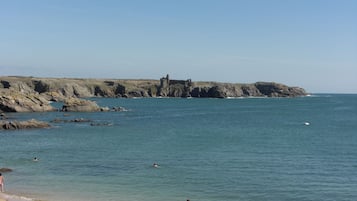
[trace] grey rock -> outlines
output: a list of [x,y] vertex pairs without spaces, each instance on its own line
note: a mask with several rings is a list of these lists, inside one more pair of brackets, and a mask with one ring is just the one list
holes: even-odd
[[47,123],[42,121],[34,120],[36,119],[30,119],[32,120],[24,121],[7,121],[1,120],[0,123],[0,129],[9,130],[25,129],[36,128],[47,128],[51,126]]
[[56,109],[55,108],[51,106],[48,100],[38,94],[34,93],[23,93],[16,91],[14,91],[10,92],[8,91],[4,93],[3,92],[0,96],[0,112],[42,112],[53,111]]
[[88,100],[81,99],[75,98],[70,98],[66,99],[64,104],[62,107],[62,111],[65,112],[96,112],[101,110],[101,109],[97,104],[96,102]]

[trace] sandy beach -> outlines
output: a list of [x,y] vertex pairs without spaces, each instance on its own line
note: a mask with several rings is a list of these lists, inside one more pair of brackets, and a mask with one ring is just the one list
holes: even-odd
[[5,194],[1,192],[0,193],[0,201],[7,201],[5,197]]

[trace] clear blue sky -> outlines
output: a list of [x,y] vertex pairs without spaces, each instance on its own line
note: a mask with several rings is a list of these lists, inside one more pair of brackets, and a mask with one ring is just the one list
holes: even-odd
[[212,81],[242,83],[252,83],[258,81],[273,81],[295,86],[300,86],[311,92],[324,92],[357,93],[357,0],[136,0],[25,0],[0,0],[0,75],[18,75],[42,77],[68,77],[133,79],[142,78],[157,79],[168,74],[174,79],[186,79],[190,78],[194,81]]

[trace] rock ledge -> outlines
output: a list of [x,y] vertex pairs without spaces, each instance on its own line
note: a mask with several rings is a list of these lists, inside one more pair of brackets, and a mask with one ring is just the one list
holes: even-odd
[[21,129],[38,128],[47,128],[51,126],[47,123],[42,121],[39,121],[34,119],[30,119],[32,120],[22,121],[7,121],[1,120],[0,123],[0,130],[14,130]]

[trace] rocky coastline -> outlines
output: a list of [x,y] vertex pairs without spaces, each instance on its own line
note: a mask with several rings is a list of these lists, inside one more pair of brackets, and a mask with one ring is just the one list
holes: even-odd
[[241,84],[210,82],[192,82],[190,79],[186,80],[171,80],[168,75],[158,80],[130,80],[108,79],[43,78],[12,76],[0,77],[0,112],[46,112],[58,110],[50,105],[51,102],[63,102],[62,112],[82,112],[105,111],[111,111],[106,107],[100,107],[94,102],[82,98],[97,97],[128,98],[143,97],[175,97],[214,98],[243,97],[297,97],[307,95],[306,91],[299,87],[290,87],[282,84],[271,82],[258,82],[251,84]]
[[204,97],[215,98],[238,97],[260,97],[264,96],[271,97],[293,97],[306,95],[305,90],[299,87],[290,87],[283,84],[272,82],[258,82],[251,84],[228,83],[210,82],[192,82],[190,79],[186,80],[171,80],[168,75],[158,80],[142,80],[98,79],[50,78],[21,77],[15,76],[0,77],[0,89],[8,89],[23,93],[36,93],[40,94],[47,99],[58,101],[70,97],[123,97],[127,98],[136,97],[155,97],[159,96],[166,97]]

